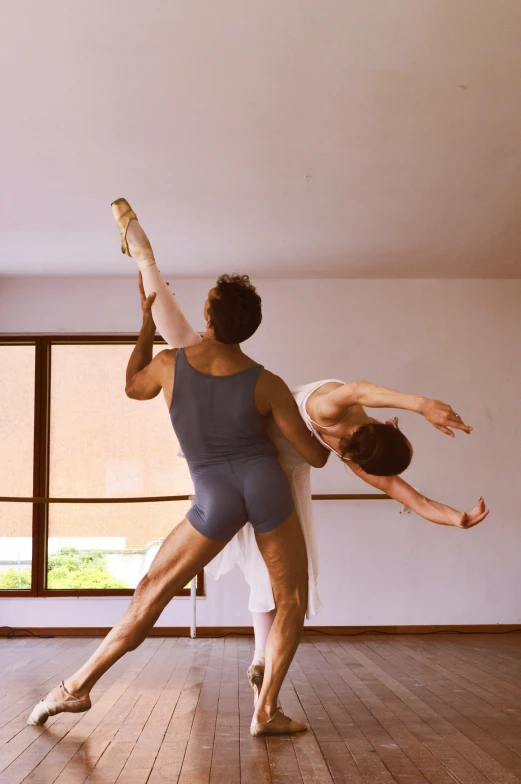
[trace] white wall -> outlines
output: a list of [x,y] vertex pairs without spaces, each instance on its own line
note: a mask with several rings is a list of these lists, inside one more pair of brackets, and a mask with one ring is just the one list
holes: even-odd
[[[280,281],[259,280],[258,285],[264,301],[264,324],[246,348],[255,358],[283,376],[290,385],[327,377],[362,378],[449,401],[476,430],[451,441],[413,414],[403,413],[400,422],[415,446],[415,458],[405,478],[428,495],[461,508],[471,508],[481,493],[492,510],[488,520],[470,532],[432,525],[412,515],[402,515],[394,502],[327,502],[315,504],[320,550],[320,592],[325,606],[314,622],[321,625],[521,623],[521,568],[521,499],[518,487],[520,471],[518,402],[520,385],[521,281],[318,280]],[[136,331],[141,317],[134,279],[28,279],[0,279],[0,332],[87,332]],[[40,626],[111,626],[126,607],[127,599],[0,599],[0,624]],[[246,588],[240,573],[235,571],[217,583],[208,580],[208,597],[198,603],[199,625],[249,625]],[[314,492],[364,492],[365,487],[334,461],[324,469],[314,472]],[[201,307],[212,280],[176,280],[175,289],[195,327],[202,328]],[[164,611],[160,625],[189,625],[188,600],[177,599]]]

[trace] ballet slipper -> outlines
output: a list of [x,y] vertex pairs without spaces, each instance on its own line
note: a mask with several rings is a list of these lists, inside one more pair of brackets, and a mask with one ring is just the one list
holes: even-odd
[[254,692],[254,701],[257,702],[262,686],[264,677],[265,667],[262,665],[252,664],[248,669],[247,673],[248,679],[252,688]]
[[143,272],[147,267],[155,265],[155,260],[153,252],[149,242],[141,227],[139,227],[146,241],[146,245],[140,246],[138,243],[134,244],[131,238],[132,249],[131,253],[127,236],[130,223],[135,220],[138,224],[138,219],[135,213],[126,199],[120,198],[111,204],[114,219],[119,229],[121,238],[121,249],[122,253],[135,259],[138,265],[139,269]]
[[297,721],[285,716],[281,708],[278,708],[273,717],[266,722],[257,722],[254,718],[251,724],[250,731],[252,736],[256,737],[261,736],[265,736],[284,735],[307,731],[307,727],[304,723]]
[[63,712],[78,713],[88,711],[91,707],[91,701],[89,696],[76,698],[67,691],[62,680],[59,687],[59,697],[50,698],[55,690],[37,704],[30,715],[27,724],[35,726],[40,726],[44,724],[49,717]]
[[127,232],[129,224],[133,220],[138,220],[135,213],[126,199],[120,198],[113,202],[111,206],[114,219],[119,229],[121,238],[121,250],[123,254],[131,256],[129,249],[127,238]]

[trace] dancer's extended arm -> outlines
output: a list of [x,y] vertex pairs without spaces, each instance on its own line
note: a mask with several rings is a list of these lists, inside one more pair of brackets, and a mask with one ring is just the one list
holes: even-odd
[[391,408],[408,410],[421,414],[435,427],[450,436],[455,436],[450,428],[458,429],[470,434],[472,428],[464,424],[461,419],[448,404],[421,396],[401,392],[366,381],[359,380],[345,384],[330,392],[318,397],[316,404],[319,421],[337,421],[342,418],[347,408],[356,405],[375,408]]
[[156,328],[152,314],[152,305],[155,299],[154,293],[146,297],[140,284],[141,301],[143,317],[141,330],[136,344],[128,362],[126,374],[126,393],[129,398],[140,400],[151,400],[159,394],[163,386],[162,381],[165,355],[172,352],[162,351],[153,358],[153,347]]
[[376,476],[368,474],[355,464],[347,464],[353,472],[367,483],[381,491],[418,514],[425,519],[436,524],[452,526],[466,529],[472,527],[480,522],[488,515],[489,511],[482,497],[479,498],[476,507],[469,513],[459,511],[449,506],[433,501],[420,493],[412,487],[399,476]]

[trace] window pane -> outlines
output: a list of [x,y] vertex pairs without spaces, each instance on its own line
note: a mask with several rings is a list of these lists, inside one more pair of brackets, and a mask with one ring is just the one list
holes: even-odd
[[[56,497],[115,497],[190,494],[192,487],[186,462],[178,456],[178,445],[162,395],[151,401],[143,402],[130,400],[124,393],[126,367],[133,346],[131,345],[58,345],[52,347],[51,387],[50,476],[50,495]],[[134,535],[129,523],[125,534],[131,541]]]
[[[0,365],[2,369],[2,381],[0,388],[0,495],[32,497],[33,492],[34,407],[35,379],[35,346],[0,345]],[[0,590],[18,589],[29,589],[32,561],[32,504],[0,503]]]
[[33,492],[34,407],[35,379],[35,346],[0,345],[0,361],[1,373],[0,398],[0,495],[21,496],[32,496]]
[[0,590],[29,590],[31,586],[32,552],[32,515],[33,505],[29,503],[9,503],[1,502],[0,507]]
[[51,504],[49,512],[49,551],[47,588],[52,589],[87,589],[134,588],[147,571],[162,541],[168,534],[184,517],[190,505],[189,501],[170,502],[101,504]]

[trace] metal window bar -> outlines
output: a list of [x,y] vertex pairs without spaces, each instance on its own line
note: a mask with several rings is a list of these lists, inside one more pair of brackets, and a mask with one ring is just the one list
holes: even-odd
[[[101,503],[105,504],[110,503],[160,502],[182,500],[194,500],[192,495],[175,495],[173,496],[166,496],[119,498],[82,498],[6,497],[0,497],[0,502],[29,503],[37,504],[58,503]],[[320,501],[343,500],[386,500],[390,498],[387,494],[312,494],[312,500]],[[197,637],[197,576],[190,581],[190,601],[191,605],[190,636],[193,640]]]

